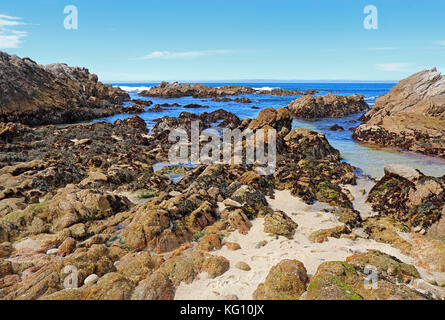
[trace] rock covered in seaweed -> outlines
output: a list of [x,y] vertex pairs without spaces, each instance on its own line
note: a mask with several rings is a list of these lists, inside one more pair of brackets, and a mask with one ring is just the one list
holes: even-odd
[[370,192],[368,199],[374,210],[382,215],[390,216],[412,228],[428,228],[439,220],[443,214],[443,210],[445,206],[445,176],[441,178],[431,177],[426,176],[419,171],[409,167],[400,165],[390,165],[385,168],[385,176],[377,182]]

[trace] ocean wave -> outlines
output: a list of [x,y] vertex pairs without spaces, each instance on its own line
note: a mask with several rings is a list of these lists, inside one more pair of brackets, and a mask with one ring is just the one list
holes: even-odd
[[262,87],[260,88],[253,88],[254,90],[263,91],[270,91],[280,89],[282,88],[276,87]]
[[369,100],[373,100],[379,98],[376,96],[372,97],[365,97],[364,100],[368,101]]
[[145,87],[143,86],[139,87],[121,86],[117,86],[119,87],[123,90],[128,92],[131,93],[139,93],[145,90],[148,90],[152,87]]

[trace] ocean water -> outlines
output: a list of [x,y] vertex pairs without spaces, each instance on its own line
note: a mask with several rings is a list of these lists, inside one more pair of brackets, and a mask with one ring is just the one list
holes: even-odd
[[[378,178],[384,175],[383,168],[389,164],[404,164],[418,169],[427,175],[438,176],[445,176],[445,160],[394,148],[383,148],[360,143],[352,139],[352,132],[348,129],[359,125],[359,119],[362,114],[356,114],[338,119],[326,119],[315,121],[304,121],[296,119],[293,122],[293,128],[307,128],[325,134],[330,143],[341,152],[343,159],[352,165],[358,168],[360,173]],[[140,97],[137,93],[160,83],[110,83],[129,92],[132,99],[151,100],[153,104],[176,103],[180,105],[179,107],[168,107],[162,112],[147,112],[138,115],[145,120],[149,129],[153,127],[155,119],[165,116],[177,117],[183,111],[194,113],[210,112],[220,109],[224,109],[235,114],[241,119],[257,117],[261,110],[270,107],[277,108],[286,106],[299,96],[280,97],[268,95],[243,95],[238,97],[246,97],[253,101],[247,104],[232,102],[215,102],[210,99],[197,99],[190,97],[185,97],[174,99],[168,99]],[[241,85],[263,90],[282,89],[302,91],[309,89],[315,89],[319,91],[318,95],[325,95],[329,93],[341,95],[363,94],[368,104],[372,107],[377,97],[385,94],[393,87],[395,83],[205,83],[210,86]],[[116,115],[111,117],[95,120],[112,122],[116,120],[130,117],[133,115]],[[205,109],[186,109],[181,106],[192,103],[209,106]],[[341,132],[331,131],[330,127],[335,124],[342,126],[346,130]],[[253,105],[260,109],[252,109]]]

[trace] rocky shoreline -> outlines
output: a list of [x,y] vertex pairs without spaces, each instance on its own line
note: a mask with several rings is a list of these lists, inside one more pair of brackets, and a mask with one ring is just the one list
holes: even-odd
[[445,158],[445,78],[435,69],[419,72],[399,82],[388,94],[378,98],[374,107],[362,117],[363,124],[356,129],[353,137],[362,142],[371,143],[386,146],[393,146],[434,156]]
[[[444,230],[435,226],[441,223],[439,209],[444,207],[444,178],[438,179],[416,175],[417,190],[410,200],[396,189],[403,183],[411,184],[405,171],[389,169],[388,174],[399,182],[388,183],[388,177],[383,178],[370,193],[369,200],[378,216],[364,219],[354,208],[354,197],[345,185],[354,185],[357,179],[353,167],[341,161],[338,151],[331,147],[323,135],[307,130],[291,130],[291,115],[287,109],[264,109],[257,118],[241,121],[233,114],[223,111],[200,115],[184,113],[178,118],[161,118],[150,136],[143,120],[136,116],[110,124],[99,123],[58,128],[51,126],[32,128],[23,125],[9,124],[1,136],[0,254],[1,260],[0,299],[173,299],[185,284],[201,283],[202,273],[216,281],[230,270],[250,269],[217,253],[224,248],[235,251],[239,244],[225,240],[238,233],[248,238],[259,221],[264,221],[263,240],[271,234],[278,239],[290,239],[304,237],[290,213],[270,206],[275,196],[284,191],[303,200],[307,207],[318,201],[326,203],[330,209],[320,214],[335,220],[336,227],[316,230],[307,235],[308,243],[329,243],[335,239],[372,239],[373,243],[389,244],[411,257],[414,263],[434,273],[431,281],[442,283],[441,272],[445,272],[443,257],[444,243],[431,230]],[[271,270],[264,283],[257,282],[258,289],[250,296],[257,299],[336,299],[344,298],[371,299],[376,298],[425,299],[441,297],[442,290],[436,285],[426,293],[410,285],[424,282],[416,268],[380,251],[369,251],[360,255],[353,255],[341,264],[325,262],[310,278],[301,262],[284,260]],[[218,119],[232,128],[275,128],[278,132],[278,146],[280,153],[277,172],[270,176],[259,176],[253,166],[202,165],[196,168],[171,167],[155,170],[156,163],[165,162],[170,146],[166,130],[189,123],[197,119],[203,120],[203,128],[208,127]],[[363,264],[372,260],[384,275],[384,290],[362,289]],[[73,265],[78,269],[78,289],[64,289],[64,268]],[[354,270],[332,282],[321,280],[342,270]],[[381,204],[380,197],[392,199],[401,206],[373,205]],[[409,200],[420,204],[415,213],[405,211]],[[281,289],[280,281],[293,282],[293,289]],[[409,241],[399,235],[400,230],[415,237]],[[179,182],[173,183],[171,173],[182,175]],[[329,295],[324,294],[326,286],[338,288]],[[345,296],[344,285],[354,289]],[[436,190],[434,198],[425,190]],[[388,265],[395,269],[386,275]],[[432,202],[438,209],[424,210],[431,207]],[[294,268],[299,276],[293,280]]]
[[196,83],[194,84],[183,83],[181,84],[177,82],[162,82],[161,84],[139,93],[140,96],[147,97],[165,98],[167,99],[185,97],[190,96],[196,98],[213,98],[214,101],[226,102],[233,101],[243,103],[248,103],[247,100],[240,100],[244,98],[233,99],[227,97],[234,96],[252,94],[282,96],[296,96],[311,95],[318,93],[318,91],[313,89],[306,90],[304,93],[299,91],[287,90],[282,89],[264,90],[259,89],[259,90],[244,86],[228,86],[214,87]]
[[[130,99],[123,91],[105,86],[86,70],[62,65],[40,66],[28,59],[2,55],[2,61],[7,67],[0,72],[13,73],[12,61],[33,76],[0,82],[2,97],[0,131],[0,300],[96,300],[249,299],[304,300],[343,299],[362,300],[385,299],[445,299],[445,177],[429,177],[414,169],[398,165],[386,166],[384,177],[374,183],[357,175],[356,168],[345,162],[323,134],[306,129],[292,129],[293,115],[300,114],[301,100],[285,108],[269,108],[261,110],[256,118],[241,120],[237,115],[222,109],[198,114],[183,112],[177,117],[167,116],[157,119],[150,133],[144,120],[138,116],[116,121],[62,127],[51,125],[33,126],[40,124],[78,121],[92,110],[102,117],[105,112],[122,112],[122,101]],[[167,157],[173,144],[169,139],[170,130],[189,127],[193,121],[200,121],[201,131],[215,126],[242,130],[275,129],[277,133],[277,171],[268,175],[259,175],[263,167],[258,163],[247,165],[204,164],[193,166],[170,165]],[[215,99],[254,91],[245,87],[213,87],[164,83],[144,95],[177,97],[183,95]],[[320,98],[304,97],[311,101],[301,114],[311,117],[323,116],[328,112],[339,117],[368,107],[361,97],[343,98],[330,96]],[[379,276],[378,287],[364,285],[367,265],[375,267]],[[127,112],[139,112],[152,103],[136,100]],[[31,115],[59,108],[60,112],[38,116],[31,121]],[[66,287],[67,278],[73,279],[76,289]],[[42,90],[47,98],[35,97],[36,90]],[[76,277],[70,278],[72,270],[76,270]],[[191,104],[190,109],[204,106]],[[100,107],[92,107],[93,99]],[[63,112],[78,115],[68,117]]]

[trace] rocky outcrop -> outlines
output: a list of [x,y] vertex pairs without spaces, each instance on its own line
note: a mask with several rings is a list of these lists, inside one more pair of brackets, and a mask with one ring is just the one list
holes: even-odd
[[385,95],[378,98],[373,108],[361,118],[363,122],[355,131],[353,137],[359,141],[386,146],[393,146],[435,156],[445,157],[445,78],[435,69],[422,71],[402,80]]
[[[305,299],[312,300],[406,300],[427,300],[427,296],[423,295],[419,292],[410,288],[406,284],[419,277],[418,271],[412,265],[408,265],[391,256],[378,251],[371,250],[365,253],[353,255],[347,258],[345,262],[341,261],[324,262],[318,268],[317,272],[311,279]],[[363,280],[368,278],[370,271],[374,272],[377,276],[378,282],[374,284],[370,281],[367,283]],[[372,266],[366,273],[364,268],[370,268]]]
[[252,103],[252,101],[248,98],[238,98],[232,99],[227,97],[219,98],[218,97],[213,99],[212,100],[212,101],[219,102],[229,102],[246,103]]
[[267,215],[264,220],[264,232],[270,234],[280,236],[284,236],[290,238],[293,236],[298,226],[291,218],[281,211],[274,211],[271,215]]
[[[282,242],[277,236],[293,237],[294,231],[316,242],[333,241],[328,237],[340,237],[349,242],[356,236],[390,244],[413,258],[417,265],[439,272],[445,271],[444,244],[436,235],[442,228],[441,219],[435,221],[426,233],[420,230],[409,239],[399,232],[418,229],[418,225],[408,226],[393,218],[409,222],[409,214],[380,215],[361,219],[360,213],[353,209],[353,198],[343,184],[355,184],[355,168],[341,161],[340,152],[332,147],[324,135],[305,129],[291,129],[292,118],[287,108],[262,110],[257,118],[240,121],[236,115],[223,110],[199,115],[184,112],[179,118],[167,117],[157,120],[157,127],[149,135],[145,122],[138,116],[110,123],[101,122],[63,127],[47,126],[32,128],[22,124],[8,123],[0,126],[0,299],[174,299],[178,286],[207,278],[225,281],[237,272],[246,277],[261,271],[253,259],[234,259],[229,250],[250,250],[248,242],[240,244],[223,241],[232,233],[258,233],[258,225],[250,221],[264,217],[264,239],[254,239],[255,248],[261,250],[267,243]],[[425,297],[402,283],[418,279],[415,269],[387,255],[374,253],[359,254],[343,263],[326,263],[307,288],[308,278],[306,270],[301,262],[294,260],[283,261],[273,268],[255,293],[256,299],[397,298],[413,299]],[[200,120],[202,129],[221,122],[233,128],[277,129],[277,171],[268,175],[259,175],[257,164],[238,165],[204,164],[191,167],[166,164],[171,143],[168,139],[169,129],[190,125],[193,120]],[[343,226],[317,231],[312,237],[303,220],[300,232],[296,223],[300,218],[269,207],[268,199],[274,199],[276,189],[289,191],[309,204],[319,201],[331,204],[334,208],[323,209],[328,220],[331,212]],[[437,206],[443,205],[436,183],[443,189],[443,179],[431,179],[414,170],[392,166],[385,171],[415,199],[422,199],[416,218],[429,208],[433,216]],[[368,263],[377,267],[383,276],[382,290],[378,292],[364,290],[361,285],[366,274],[363,269]],[[65,289],[66,274],[64,269],[74,265],[78,271],[77,289]],[[403,191],[386,194],[391,200],[383,210],[391,212],[393,202],[404,202]]]
[[272,90],[261,90],[256,93],[262,95],[283,96],[297,96],[304,95],[304,93],[297,91],[281,89],[274,89]]
[[248,129],[255,131],[259,129],[268,128],[272,128],[276,130],[278,135],[280,132],[285,133],[290,131],[292,124],[292,118],[287,108],[281,108],[277,109],[271,108],[262,109],[256,119],[245,119],[239,127],[241,130]]
[[327,96],[322,96],[314,97],[310,95],[305,96],[291,102],[288,107],[293,116],[303,119],[339,118],[351,114],[367,111],[369,107],[365,101],[363,95],[342,96],[330,94],[325,95]]
[[282,89],[266,90],[257,90],[250,87],[242,86],[228,86],[214,87],[196,83],[192,84],[175,82],[162,82],[161,84],[139,93],[140,96],[148,97],[167,98],[176,98],[188,96],[196,98],[213,98],[212,101],[223,102],[230,102],[232,101],[240,103],[251,103],[251,100],[247,98],[240,98],[232,99],[228,97],[248,94],[254,94],[280,96],[298,96],[303,95],[316,94],[318,90],[308,90],[304,93],[299,91]]
[[218,120],[219,122],[218,127],[235,128],[239,126],[241,122],[239,118],[235,115],[222,109],[209,113],[205,112],[200,115],[194,114],[187,112],[183,112],[177,117],[172,117],[166,116],[162,118],[155,120],[155,124],[152,130],[156,134],[164,132],[167,130],[180,129],[186,130],[190,134],[191,129],[191,125],[193,121],[199,121],[199,126],[200,130],[204,130],[209,128],[213,126]]
[[255,93],[254,89],[248,87],[236,86],[223,86],[218,88],[204,85],[202,84],[181,84],[177,82],[162,82],[161,84],[139,93],[140,96],[148,97],[167,98],[176,98],[190,96],[197,98],[212,98],[226,96],[235,96],[245,94],[250,94]]
[[108,116],[121,112],[122,101],[130,99],[128,94],[121,89],[100,83],[97,76],[89,73],[88,69],[76,67],[70,67],[64,64],[53,64],[45,66],[39,65],[28,58],[20,58],[0,51],[0,122],[16,122],[33,125],[70,123]]
[[332,205],[347,208],[352,208],[352,204],[347,191],[342,188],[339,184],[355,184],[355,180],[354,167],[341,161],[340,152],[331,146],[324,135],[307,129],[294,129],[283,138],[284,145],[282,150],[289,158],[278,159],[277,164],[277,169],[274,175],[277,189],[288,189],[294,195],[302,198],[306,203],[311,204],[316,200],[332,204]]
[[347,227],[343,225],[342,226],[338,226],[333,228],[327,229],[318,230],[314,232],[309,236],[309,240],[312,242],[317,243],[322,243],[328,240],[329,237],[336,238],[340,238],[342,234],[348,233]]
[[433,224],[438,223],[443,214],[443,209],[445,206],[445,176],[441,178],[431,177],[426,176],[419,171],[412,168],[400,165],[390,165],[385,168],[385,176],[379,180],[369,193],[368,202],[370,202],[374,210],[382,215],[392,217],[413,229],[418,228],[417,231],[426,230]]
[[132,114],[139,114],[145,112],[145,110],[144,106],[136,104],[128,106],[123,109],[123,113]]
[[302,262],[295,260],[283,260],[269,271],[265,282],[259,285],[253,296],[254,300],[298,300],[305,291],[308,278],[306,269]]

